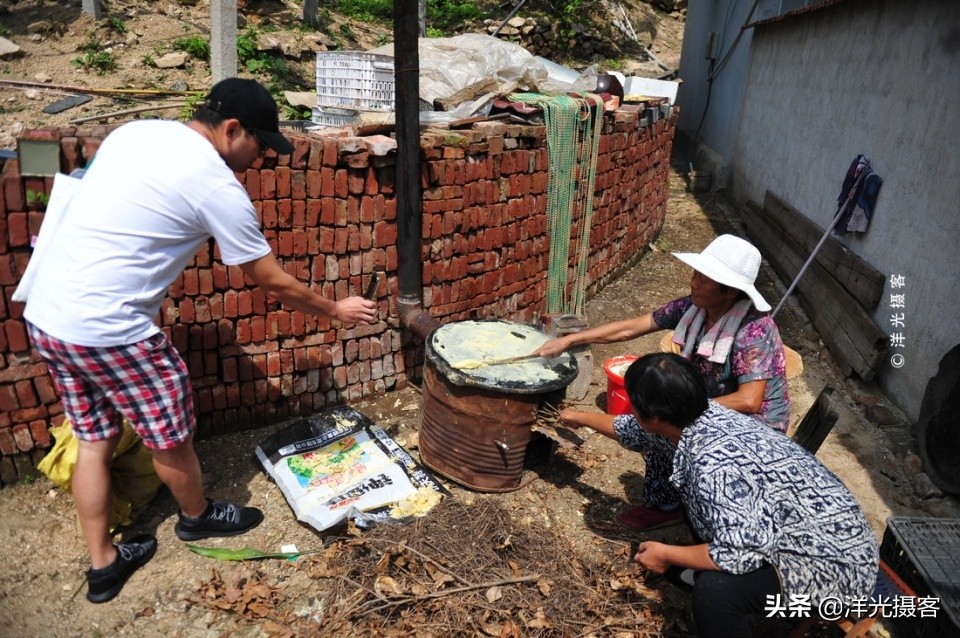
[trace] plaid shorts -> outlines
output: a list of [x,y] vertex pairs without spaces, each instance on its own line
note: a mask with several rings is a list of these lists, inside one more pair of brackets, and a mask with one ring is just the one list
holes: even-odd
[[56,339],[27,322],[31,343],[44,360],[60,396],[66,417],[70,418],[75,436],[83,441],[99,441],[109,439],[120,434],[124,417],[129,421],[149,449],[165,449],[174,447],[186,440],[196,427],[189,373],[179,354],[162,332],[136,343],[122,346],[98,347],[77,346]]

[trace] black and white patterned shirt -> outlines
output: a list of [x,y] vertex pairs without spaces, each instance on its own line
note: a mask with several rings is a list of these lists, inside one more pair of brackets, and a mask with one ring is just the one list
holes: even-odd
[[875,583],[879,561],[877,541],[858,503],[845,485],[813,456],[790,439],[753,419],[712,402],[696,422],[684,429],[673,460],[671,482],[680,493],[693,529],[709,546],[710,557],[724,571],[737,574],[747,573],[769,563],[777,569],[785,596],[808,596],[814,606],[828,597],[855,598],[870,596]]

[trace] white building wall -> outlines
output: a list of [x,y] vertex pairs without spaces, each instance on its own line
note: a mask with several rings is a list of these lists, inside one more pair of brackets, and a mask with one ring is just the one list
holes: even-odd
[[[699,133],[699,141],[728,161],[733,148],[744,84],[744,72],[749,54],[752,30],[745,31],[737,43],[737,36],[750,11],[752,0],[689,0],[680,64],[679,76],[682,80],[676,102],[680,109],[678,128],[692,139]],[[732,51],[712,82],[707,82],[712,64],[707,57],[707,39],[710,32],[715,33],[716,65]]]
[[[832,220],[845,171],[857,154],[865,154],[884,180],[874,219],[864,235],[848,234],[841,241],[888,276],[885,293],[873,316],[886,333],[903,332],[906,346],[890,350],[903,355],[905,365],[897,370],[888,364],[878,376],[878,382],[912,419],[917,417],[926,383],[936,372],[941,358],[960,341],[960,94],[960,4],[954,0],[929,0],[907,3],[892,0],[847,2],[757,27],[753,35],[740,118],[731,158],[729,192],[738,204],[748,199],[762,203],[765,190],[771,190],[825,228]],[[891,275],[903,275],[906,299],[905,310],[890,308]],[[890,325],[893,312],[904,312],[905,327],[901,330]]]

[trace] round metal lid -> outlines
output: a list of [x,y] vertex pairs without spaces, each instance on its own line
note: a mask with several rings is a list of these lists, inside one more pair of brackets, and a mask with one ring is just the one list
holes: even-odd
[[425,346],[425,354],[436,366],[439,372],[453,384],[521,394],[535,394],[553,391],[565,387],[576,378],[578,371],[576,359],[569,352],[550,359],[537,357],[515,362],[497,364],[496,361],[529,355],[549,340],[548,336],[527,325],[500,320],[480,321],[468,320],[444,324],[434,329],[428,337]]

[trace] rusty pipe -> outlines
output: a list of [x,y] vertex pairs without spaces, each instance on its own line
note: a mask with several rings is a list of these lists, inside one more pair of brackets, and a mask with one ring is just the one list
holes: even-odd
[[398,286],[399,290],[398,311],[401,327],[408,330],[423,341],[439,323],[423,308],[421,243],[422,221],[420,180],[420,159],[421,153],[419,119],[419,41],[418,0],[398,0],[393,4],[395,67],[395,90],[397,153],[396,176]]

